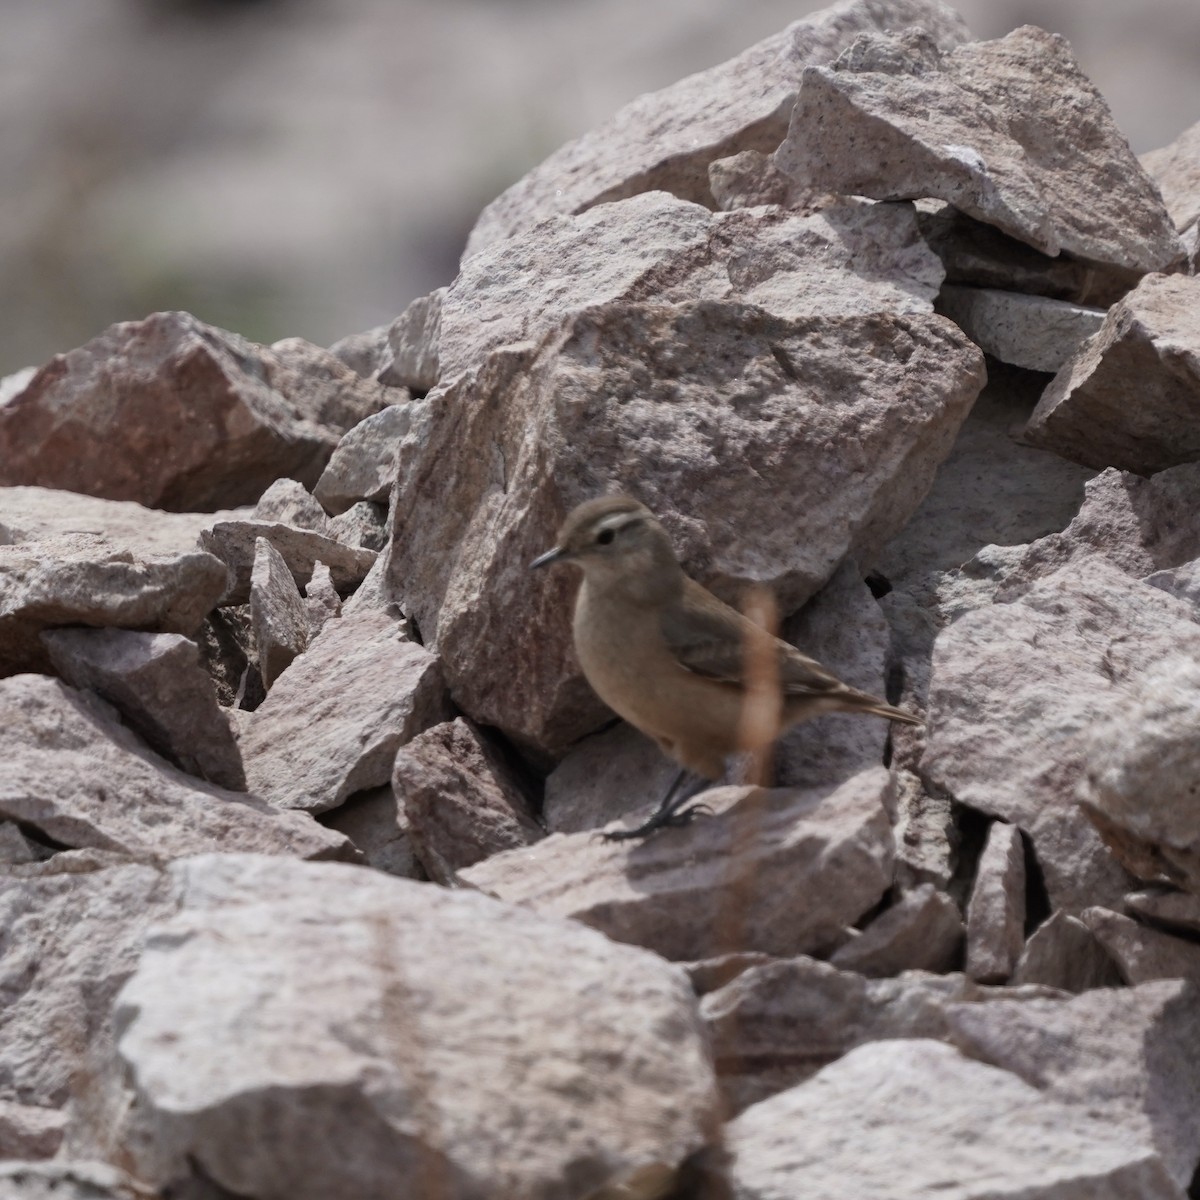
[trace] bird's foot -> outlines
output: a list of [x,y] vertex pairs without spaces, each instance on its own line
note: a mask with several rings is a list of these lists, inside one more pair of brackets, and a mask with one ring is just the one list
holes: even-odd
[[644,838],[661,829],[687,826],[697,815],[713,816],[713,810],[705,803],[697,803],[686,808],[656,812],[641,825],[633,829],[608,831],[599,834],[604,841],[613,842]]

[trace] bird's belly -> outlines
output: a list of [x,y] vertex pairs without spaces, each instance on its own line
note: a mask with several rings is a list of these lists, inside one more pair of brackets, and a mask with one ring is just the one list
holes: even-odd
[[657,741],[668,754],[697,774],[716,779],[723,773],[725,758],[737,750],[741,702],[740,690],[705,679],[683,668],[661,648],[627,643],[619,656],[590,653],[586,642],[577,643],[577,652],[586,677],[600,698],[621,717]]

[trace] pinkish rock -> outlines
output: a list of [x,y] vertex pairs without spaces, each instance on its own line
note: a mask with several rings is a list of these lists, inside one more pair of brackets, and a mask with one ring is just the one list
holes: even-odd
[[82,347],[52,359],[0,413],[0,483],[62,487],[105,498],[127,500],[172,510],[209,509],[254,502],[271,482],[286,475],[312,486],[343,432],[385,404],[382,387],[365,382],[327,352],[296,339],[267,348],[205,324],[187,313],[157,313],[141,321],[116,324]]
[[46,631],[42,636],[57,674],[74,688],[92,690],[113,706],[151,747],[186,772],[233,791],[245,791],[245,775],[236,741],[218,702],[213,682],[201,665],[197,643],[176,634],[155,634],[129,630],[72,628]]
[[1135,921],[1128,917],[1101,907],[1084,910],[1081,918],[1116,965],[1124,981],[1131,985],[1166,979],[1185,979],[1200,988],[1200,946],[1188,939],[1173,936]]
[[1170,145],[1141,155],[1140,163],[1159,188],[1176,229],[1182,232],[1196,226],[1200,218],[1200,121],[1182,132]]
[[314,494],[328,512],[336,515],[344,512],[361,500],[386,503],[394,478],[397,445],[410,426],[408,404],[392,404],[362,421],[341,439],[314,489]]
[[[497,727],[524,745],[557,754],[606,719],[570,653],[571,571],[530,579],[526,565],[553,542],[559,523],[574,503],[607,490],[632,490],[662,518],[684,563],[702,581],[736,602],[745,583],[762,582],[776,590],[782,613],[792,612],[820,587],[849,553],[869,557],[914,511],[981,385],[981,359],[954,327],[936,316],[885,316],[777,320],[748,305],[705,302],[673,305],[613,305],[594,308],[539,344],[490,354],[482,367],[413,407],[412,428],[400,446],[397,500],[385,570],[389,594],[415,620],[426,643],[441,656],[455,701],[471,719]],[[630,446],[655,444],[653,466]],[[448,454],[462,469],[445,471]]]
[[[1132,292],[1110,310],[1099,332],[1082,346],[1049,385],[1029,420],[1025,436],[1033,443],[1099,470],[1110,466],[1147,475],[1200,458],[1200,317],[1200,280],[1192,276],[1148,275]],[[1128,402],[1132,391],[1139,397],[1136,405]]]
[[415,855],[430,878],[438,883],[452,883],[460,870],[499,853],[533,844],[545,835],[529,811],[529,806],[496,753],[489,748],[477,731],[461,718],[432,727],[400,747],[392,773],[392,787],[404,810]]
[[807,789],[715,788],[704,795],[715,815],[637,843],[603,841],[588,833],[551,835],[532,846],[500,854],[458,873],[461,881],[510,902],[523,904],[546,914],[576,918],[617,940],[645,946],[673,960],[698,960],[736,949],[791,956],[836,943],[843,930],[878,902],[891,881],[892,840],[884,803],[891,782],[885,770],[876,767],[835,786]]
[[1098,91],[1078,69],[1065,38],[1025,25],[1001,39],[958,46],[943,52],[927,31],[862,36],[833,64],[809,67],[803,74],[787,138],[774,156],[777,166],[804,187],[885,200],[936,197],[1051,256],[1062,254],[1139,273],[1165,270],[1185,254],[1154,184],[1139,165]]
[[443,287],[413,301],[388,329],[385,346],[381,354],[377,379],[389,387],[405,387],[421,397],[435,386],[441,374],[438,356],[442,303],[447,289]]
[[633,101],[598,128],[561,148],[485,208],[468,240],[466,258],[552,215],[579,213],[601,203],[652,191],[664,191],[704,205],[712,203],[708,183],[708,164],[744,150],[772,151],[783,139],[799,82],[807,66],[831,61],[863,31],[896,30],[919,24],[947,48],[970,37],[959,15],[934,0],[893,0],[885,4],[845,0],[796,22],[726,62]]
[[277,480],[266,489],[255,505],[251,519],[261,522],[283,524],[311,530],[325,535],[328,531],[328,516],[322,506],[304,486],[296,480],[284,478]]
[[1125,907],[1131,915],[1169,931],[1192,935],[1200,934],[1200,895],[1190,893],[1155,889],[1132,893],[1125,898]]

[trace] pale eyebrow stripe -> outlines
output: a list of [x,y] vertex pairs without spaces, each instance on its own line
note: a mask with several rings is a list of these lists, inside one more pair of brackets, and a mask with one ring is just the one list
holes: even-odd
[[611,530],[616,531],[636,522],[644,519],[642,514],[635,512],[619,512],[604,518],[597,526],[597,531]]

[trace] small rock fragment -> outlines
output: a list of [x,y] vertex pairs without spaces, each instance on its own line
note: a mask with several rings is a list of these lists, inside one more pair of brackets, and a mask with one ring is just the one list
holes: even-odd
[[329,513],[336,515],[344,512],[359,501],[386,502],[394,479],[398,443],[408,431],[411,418],[409,404],[393,404],[370,416],[343,436],[314,489],[314,495]]
[[387,505],[360,501],[329,521],[330,535],[344,545],[379,552],[387,546]]
[[991,825],[979,864],[967,911],[966,973],[981,983],[1002,983],[1009,978],[1023,950],[1024,938],[1026,876],[1022,838],[1016,826],[997,821]]
[[862,934],[840,947],[829,959],[832,966],[875,978],[892,976],[906,970],[920,970],[939,973],[951,970],[960,958],[964,932],[962,917],[953,898],[929,884],[923,884],[905,894],[893,905],[870,923]]
[[1061,911],[1053,914],[1035,930],[1028,940],[1010,979],[1012,985],[1038,984],[1080,994],[1090,989],[1121,986],[1121,977],[1108,953],[1103,949],[1090,929],[1078,918]]
[[66,1115],[59,1109],[31,1104],[23,1104],[0,1098],[0,1160],[36,1160],[53,1158],[61,1145],[66,1124]]
[[327,533],[328,517],[325,511],[310,492],[296,480],[284,478],[277,480],[269,486],[259,499],[253,510],[252,519],[259,522],[284,524],[312,530],[323,534]]
[[427,875],[415,856],[408,817],[392,786],[388,784],[352,795],[342,806],[322,814],[319,819],[321,824],[346,836],[362,854],[367,865],[388,874],[411,879],[426,879]]
[[447,289],[443,287],[413,301],[389,328],[377,378],[379,382],[390,387],[405,387],[422,397],[437,384],[441,373],[438,355],[442,303]]
[[1100,907],[1085,909],[1080,917],[1116,964],[1124,981],[1131,985],[1166,979],[1186,979],[1200,987],[1200,944],[1170,935],[1144,925],[1125,916]]
[[1183,934],[1200,934],[1200,895],[1172,891],[1148,890],[1129,894],[1125,899],[1126,908],[1130,913],[1152,924]]
[[328,620],[340,617],[342,610],[342,602],[334,585],[329,567],[323,563],[319,562],[314,565],[313,573],[305,589],[304,600],[309,642],[313,641],[321,631]]
[[276,679],[308,645],[308,613],[287,563],[267,538],[259,536],[256,540],[249,599],[251,619],[258,661],[264,687],[269,690]]

